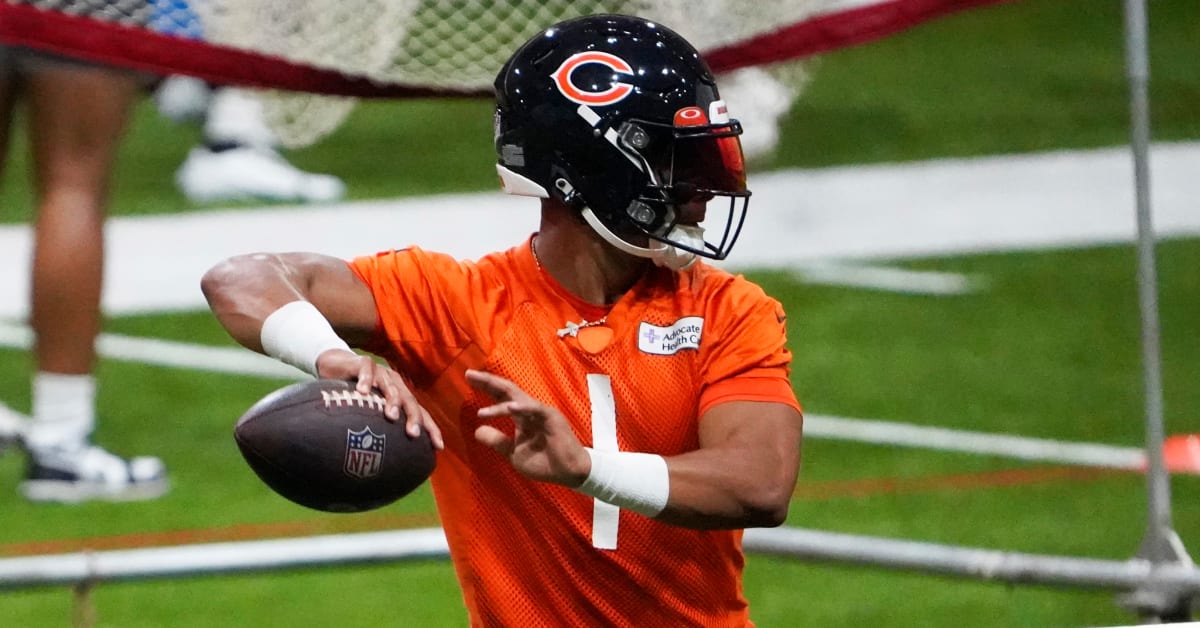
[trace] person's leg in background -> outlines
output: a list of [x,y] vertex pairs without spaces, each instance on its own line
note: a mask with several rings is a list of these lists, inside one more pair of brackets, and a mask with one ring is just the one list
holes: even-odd
[[30,500],[73,501],[96,498],[121,499],[152,498],[167,490],[163,465],[157,458],[122,459],[90,443],[95,423],[95,341],[100,329],[104,250],[104,229],[110,181],[120,142],[141,89],[140,77],[130,72],[36,58],[23,76],[33,158],[36,204],[31,319],[34,336],[35,372],[32,393],[32,418],[23,440],[30,457],[30,471],[21,489]]

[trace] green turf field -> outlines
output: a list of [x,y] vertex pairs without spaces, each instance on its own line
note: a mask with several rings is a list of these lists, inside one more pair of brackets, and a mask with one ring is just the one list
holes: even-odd
[[[985,289],[960,296],[912,296],[805,284],[781,271],[753,275],[788,308],[796,388],[809,413],[883,419],[959,429],[1139,447],[1144,434],[1135,253],[1131,246],[982,255],[904,263],[908,267],[985,277]],[[1119,145],[1127,139],[1128,119],[1119,0],[1027,0],[950,17],[877,43],[824,56],[811,64],[814,79],[786,122],[784,147],[759,170]],[[108,360],[102,361],[99,440],[120,452],[160,454],[173,474],[174,490],[161,501],[128,505],[34,506],[16,497],[21,458],[0,455],[0,554],[61,551],[435,525],[431,498],[425,490],[377,513],[333,516],[305,510],[278,499],[248,472],[231,440],[231,424],[250,403],[285,381],[208,374]],[[788,525],[1015,551],[1123,560],[1136,553],[1145,525],[1145,478],[1139,474],[1075,470],[1008,459],[810,439]],[[449,563],[433,562],[101,585],[92,593],[99,627],[309,626],[463,626],[465,618]],[[759,626],[1093,626],[1133,622],[1111,592],[1007,585],[864,568],[750,557],[745,582]],[[490,106],[485,102],[370,103],[359,108],[346,127],[321,144],[290,155],[299,166],[343,175],[355,199],[493,188]],[[1200,432],[1200,240],[1164,241],[1158,248],[1166,433]],[[1200,7],[1194,0],[1154,0],[1150,5],[1155,139],[1200,139],[1200,63],[1196,55]],[[164,121],[145,105],[124,148],[115,205],[118,215],[187,211],[169,178],[197,134]],[[228,339],[207,313],[113,318],[108,332],[228,346]],[[0,593],[0,626],[69,626],[73,600],[65,588]],[[1174,525],[1193,554],[1200,545],[1200,479],[1179,475],[1172,480]],[[28,355],[0,349],[0,399],[28,409]],[[26,220],[25,159],[16,154],[0,189],[0,222]]]

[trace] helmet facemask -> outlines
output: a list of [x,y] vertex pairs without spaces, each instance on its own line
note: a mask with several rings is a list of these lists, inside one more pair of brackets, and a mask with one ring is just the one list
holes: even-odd
[[[592,209],[590,223],[595,229],[597,220],[606,228],[598,231],[609,242],[628,252],[653,259],[661,265],[677,269],[689,266],[698,256],[716,260],[725,259],[736,241],[744,221],[750,193],[746,188],[745,169],[738,135],[742,132],[740,124],[728,118],[722,100],[710,104],[715,122],[700,107],[687,107],[676,113],[673,125],[634,117],[619,124],[614,143],[644,175],[645,182],[641,190],[625,208],[603,214]],[[715,209],[724,216],[719,241],[710,242],[704,239],[705,228],[690,222],[680,223],[689,214],[702,213],[701,218],[709,224],[710,201],[717,198],[727,198],[726,207]],[[649,246],[640,247],[628,237],[643,236]],[[688,204],[703,203],[704,209],[682,209]]]

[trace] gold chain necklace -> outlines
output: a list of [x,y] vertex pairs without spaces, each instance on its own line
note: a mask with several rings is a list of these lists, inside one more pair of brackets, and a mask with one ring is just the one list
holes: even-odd
[[537,239],[536,235],[531,241],[531,250],[536,266],[538,270],[543,270],[543,267],[540,261],[540,258],[537,252],[537,247],[536,245]]
[[606,316],[594,321],[581,320],[578,324],[567,320],[564,328],[557,330],[558,337],[561,338],[568,336],[577,337],[580,330],[590,327],[601,326],[606,323]]

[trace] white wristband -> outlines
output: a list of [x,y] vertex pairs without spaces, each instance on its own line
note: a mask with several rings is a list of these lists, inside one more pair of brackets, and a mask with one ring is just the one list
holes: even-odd
[[663,511],[667,504],[669,496],[669,473],[665,459],[661,456],[643,453],[598,450],[584,447],[591,458],[591,470],[585,481],[576,490],[610,504],[633,511],[648,517],[654,517]]
[[260,340],[265,354],[318,377],[316,363],[318,356],[326,350],[335,349],[351,350],[348,344],[336,334],[326,318],[310,302],[299,300],[288,303],[271,313],[263,322],[260,334]]

